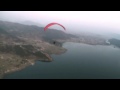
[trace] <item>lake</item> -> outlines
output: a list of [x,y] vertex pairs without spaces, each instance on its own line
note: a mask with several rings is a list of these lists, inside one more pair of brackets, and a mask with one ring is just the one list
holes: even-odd
[[59,55],[52,55],[52,58],[55,60],[52,62],[44,62],[36,61],[36,62],[33,66],[29,66],[22,70],[11,73],[4,76],[4,79],[120,79],[120,49],[118,48],[114,48],[113,46],[91,45],[84,44],[78,43],[66,42],[68,43],[64,43],[63,46],[64,48],[68,49],[66,53]]

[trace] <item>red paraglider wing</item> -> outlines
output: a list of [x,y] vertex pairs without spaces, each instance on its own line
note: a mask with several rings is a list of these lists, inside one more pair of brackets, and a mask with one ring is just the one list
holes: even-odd
[[48,28],[49,27],[56,24],[64,28],[64,30],[66,30],[64,26],[58,23],[51,23],[47,25],[44,29],[45,32]]

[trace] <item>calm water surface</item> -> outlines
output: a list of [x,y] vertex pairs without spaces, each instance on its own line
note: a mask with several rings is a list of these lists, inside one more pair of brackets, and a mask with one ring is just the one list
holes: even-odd
[[4,76],[4,79],[110,79],[115,79],[119,78],[120,80],[120,49],[116,48],[115,48],[112,46],[102,46],[100,45],[96,46],[84,44],[68,42],[66,43],[64,43],[63,47],[69,50],[65,53],[60,55],[52,55],[52,56],[54,60],[53,62],[48,62],[50,63],[44,62],[36,61],[35,65],[26,67],[25,69],[8,74]]

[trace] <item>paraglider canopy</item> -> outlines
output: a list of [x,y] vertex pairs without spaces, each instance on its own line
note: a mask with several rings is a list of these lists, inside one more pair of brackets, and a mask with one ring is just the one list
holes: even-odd
[[44,31],[46,31],[50,26],[57,25],[61,26],[64,30],[66,30],[64,26],[58,23],[52,22],[54,23],[49,23],[49,24],[45,26]]

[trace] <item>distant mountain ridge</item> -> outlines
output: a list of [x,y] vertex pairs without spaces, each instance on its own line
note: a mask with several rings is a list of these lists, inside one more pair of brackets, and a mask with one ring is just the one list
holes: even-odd
[[49,41],[49,40],[58,39],[65,39],[63,40],[68,39],[73,37],[77,37],[76,36],[69,34],[68,34],[64,32],[59,30],[49,29],[46,31],[44,31],[43,27],[39,27],[34,25],[30,25],[29,27],[29,25],[25,25],[17,23],[2,21],[0,21],[0,27],[6,31],[4,32],[6,32],[16,37],[19,37],[31,39],[37,39]]

